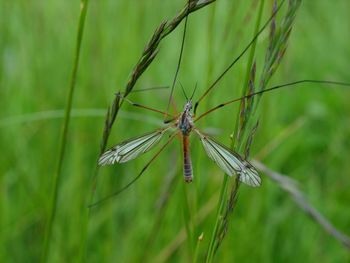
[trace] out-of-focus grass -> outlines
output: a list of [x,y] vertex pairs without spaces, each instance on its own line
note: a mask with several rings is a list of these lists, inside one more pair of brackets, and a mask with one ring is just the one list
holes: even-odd
[[[184,205],[185,200],[180,165],[181,159],[179,143],[173,143],[138,182],[124,194],[92,211],[87,243],[87,261],[92,262],[138,262],[145,252],[150,262],[159,255],[170,255],[169,262],[189,261],[197,243],[197,237],[203,232],[205,236],[198,249],[198,261],[203,261],[215,215],[215,206],[210,206],[211,198],[218,194],[223,177],[221,171],[205,155],[198,141],[193,136],[192,153],[195,171],[195,182],[185,187],[193,224],[193,239],[191,243],[181,241],[174,249],[168,248],[185,224]],[[252,148],[252,157],[297,120],[305,118],[304,124],[264,157],[263,162],[270,167],[289,175],[300,182],[302,189],[312,203],[340,229],[347,232],[350,226],[348,204],[350,200],[349,183],[350,131],[348,89],[313,85],[307,85],[263,95],[260,124]],[[0,0],[0,80],[2,104],[1,121],[32,113],[64,109],[79,11],[79,1],[12,1]],[[58,139],[62,124],[61,119],[55,118],[19,123],[10,122],[0,126],[0,142],[3,155],[0,165],[0,262],[37,262],[41,253],[50,192],[58,150]],[[287,195],[262,175],[264,185],[256,190],[243,185],[229,231],[215,259],[219,262],[315,262],[344,262],[350,260],[349,253],[297,208]],[[174,15],[181,9],[185,1],[154,1],[92,1],[88,15],[74,105],[75,109],[100,109],[108,106],[115,92],[123,87],[146,42],[161,21]],[[292,34],[286,56],[272,82],[277,84],[305,78],[350,81],[348,70],[350,53],[349,4],[346,0],[334,2],[324,0],[316,2],[305,1],[300,8]],[[191,15],[183,60],[179,79],[190,93],[198,81],[197,96],[214,79],[251,38],[256,10],[249,1],[233,1],[222,0]],[[88,116],[73,119],[63,171],[63,179],[59,191],[58,209],[51,244],[50,262],[70,262],[75,260],[82,243],[82,222],[91,188],[91,179],[98,153],[104,117]],[[162,43],[159,55],[138,83],[137,88],[170,84],[175,70],[182,31],[178,29]],[[149,153],[129,163],[101,169],[97,196],[102,197],[116,190],[136,175],[151,156]],[[147,119],[158,115],[133,108],[125,104],[123,110],[145,115],[140,121],[121,118],[117,120],[109,145],[158,127]],[[217,90],[199,107],[199,111],[239,95],[247,56],[224,79]],[[234,124],[231,120],[237,106],[228,107],[213,114],[198,124],[201,129],[215,131],[222,142],[229,144],[229,134]],[[158,211],[156,204],[168,179],[177,170],[178,182],[170,193],[169,200],[152,242],[146,246]],[[132,94],[129,99],[161,109],[166,109],[168,91],[151,91],[147,93]],[[259,39],[257,50],[259,55],[258,68],[263,64],[263,54],[268,34]],[[181,91],[177,88],[175,96],[180,110],[184,101]],[[271,10],[266,8],[265,20]]]

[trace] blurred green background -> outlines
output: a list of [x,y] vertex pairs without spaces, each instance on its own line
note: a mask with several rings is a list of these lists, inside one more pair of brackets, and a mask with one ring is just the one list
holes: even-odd
[[[106,0],[90,2],[87,17],[67,148],[63,166],[57,210],[50,247],[49,262],[77,262],[85,256],[84,262],[191,262],[197,237],[203,232],[203,240],[199,245],[199,263],[204,260],[214,221],[218,197],[224,173],[207,158],[198,140],[193,135],[191,152],[194,166],[194,183],[185,186],[182,177],[180,143],[176,141],[162,153],[141,179],[120,196],[91,211],[87,219],[87,208],[104,122],[105,113],[116,91],[123,90],[132,69],[156,27],[164,20],[172,18],[184,6],[185,0],[167,1]],[[0,0],[0,89],[2,110],[0,114],[0,142],[2,153],[0,165],[0,262],[38,262],[42,252],[45,229],[57,160],[61,132],[74,51],[80,1]],[[350,119],[349,88],[313,84],[281,90],[264,95],[259,108],[260,124],[252,146],[251,156],[260,160],[269,167],[295,179],[311,203],[343,232],[350,234]],[[350,262],[350,254],[340,243],[332,238],[293,203],[290,197],[262,174],[263,184],[260,188],[241,187],[237,206],[231,219],[228,232],[215,258],[219,262]],[[332,1],[321,0],[303,2],[298,13],[285,58],[270,85],[302,79],[323,79],[350,82],[349,64],[350,56],[350,2],[346,0]],[[252,38],[258,1],[237,1],[221,0],[191,15],[179,80],[190,94],[198,81],[197,97],[213,81]],[[136,88],[170,85],[175,71],[180,46],[182,30],[182,25],[162,42],[159,55],[138,82]],[[123,140],[155,129],[161,125],[162,116],[124,104],[109,141],[110,146]],[[99,173],[96,200],[118,189],[136,175],[153,154],[149,153],[129,163],[102,168]],[[200,111],[240,95],[247,60],[246,55],[199,107]],[[198,124],[199,128],[212,134],[228,146],[235,121],[237,105],[233,105],[212,114]],[[164,111],[170,90],[130,94],[129,99]],[[268,37],[267,31],[259,39],[257,49],[257,76],[261,70]],[[192,240],[186,238],[185,221],[191,217],[194,233]],[[178,109],[182,109],[185,100],[178,86],[175,92]],[[272,1],[266,1],[263,22],[269,17]],[[160,212],[158,203],[167,200],[166,208]]]

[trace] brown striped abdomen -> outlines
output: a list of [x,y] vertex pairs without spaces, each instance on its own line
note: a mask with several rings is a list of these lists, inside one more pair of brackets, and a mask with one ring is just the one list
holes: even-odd
[[183,149],[184,171],[184,178],[185,182],[192,182],[193,177],[192,168],[192,164],[190,156],[189,145],[189,136],[185,135],[183,137],[182,135],[183,141]]

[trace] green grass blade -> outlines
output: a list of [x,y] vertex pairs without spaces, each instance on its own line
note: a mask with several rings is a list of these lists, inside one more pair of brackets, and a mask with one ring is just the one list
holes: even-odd
[[80,7],[80,13],[78,29],[77,33],[76,46],[74,57],[73,68],[71,74],[69,89],[65,111],[63,127],[60,143],[60,147],[59,151],[57,167],[56,172],[54,176],[54,184],[52,193],[51,197],[50,208],[48,219],[46,226],[44,243],[41,262],[47,262],[48,260],[50,245],[52,234],[52,230],[55,217],[57,210],[57,203],[59,186],[60,184],[61,174],[67,141],[68,136],[69,124],[71,114],[72,104],[76,82],[77,73],[79,65],[80,52],[86,16],[88,5],[88,0],[81,0]]
[[[226,195],[228,187],[229,180],[226,174],[222,185],[220,197],[218,205],[218,211],[216,217],[208,250],[207,255],[206,262],[208,263],[212,262],[216,250],[217,244],[217,237],[218,231],[221,227],[223,222],[222,219],[222,214],[225,204],[227,200],[227,195]],[[249,55],[249,59],[247,67],[245,82],[242,93],[243,95],[246,92],[249,79],[250,70],[252,66],[254,58],[255,50],[256,46],[256,42],[254,42]],[[258,16],[256,22],[255,30],[254,35],[259,31],[260,24],[262,16],[264,4],[264,1],[261,1]],[[238,127],[238,122],[237,120],[235,131]],[[233,145],[230,146],[233,147]]]
[[211,237],[209,247],[207,252],[206,263],[212,262],[213,257],[213,253],[215,245],[215,242],[217,231],[219,227],[221,219],[221,215],[223,210],[224,204],[226,199],[225,198],[227,190],[228,184],[228,175],[225,174],[223,182],[221,189],[218,205],[217,214],[216,213],[215,223],[213,228]]

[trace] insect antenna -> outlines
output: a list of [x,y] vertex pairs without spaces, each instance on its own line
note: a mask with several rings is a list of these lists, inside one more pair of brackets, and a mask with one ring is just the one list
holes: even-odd
[[235,102],[250,98],[254,96],[264,94],[262,93],[268,92],[282,88],[301,84],[305,83],[309,83],[328,84],[338,86],[343,86],[350,87],[350,83],[334,81],[324,80],[319,80],[303,79],[305,80],[300,80],[274,86],[270,88],[252,93],[236,99],[234,99],[218,105],[210,109],[202,114],[193,121],[195,122],[212,112],[218,109]]
[[[174,77],[171,88],[169,99],[166,110],[167,114],[169,111],[170,104],[173,99],[173,94],[177,78],[180,68],[182,57],[184,46],[186,33],[187,27],[188,17],[189,13],[190,3],[191,0],[189,0],[187,4],[187,8],[185,21],[183,35],[182,34],[182,39],[180,53],[178,62]],[[166,116],[165,117],[166,119]]]
[[182,89],[182,91],[186,99],[186,101],[188,101],[188,97],[182,84],[180,83],[182,82],[179,82]]
[[244,49],[219,76],[207,89],[202,95],[196,102],[194,108],[194,115],[196,112],[197,108],[199,104],[206,96],[216,85],[224,76],[238,61],[248,50],[254,43],[260,35],[267,27],[274,18],[284,4],[285,0],[282,0],[279,6],[278,6],[270,17],[261,28],[249,43]]
[[196,82],[195,87],[190,98],[191,102],[192,100],[198,85],[198,82]]
[[89,205],[88,206],[89,210],[90,209],[103,203],[114,197],[115,197],[120,194],[126,190],[138,180],[148,168],[151,164],[165,148],[175,137],[178,133],[179,132],[174,132],[163,146],[156,153],[148,162],[143,168],[137,176],[127,184],[123,187],[117,191],[103,198],[96,202]]

